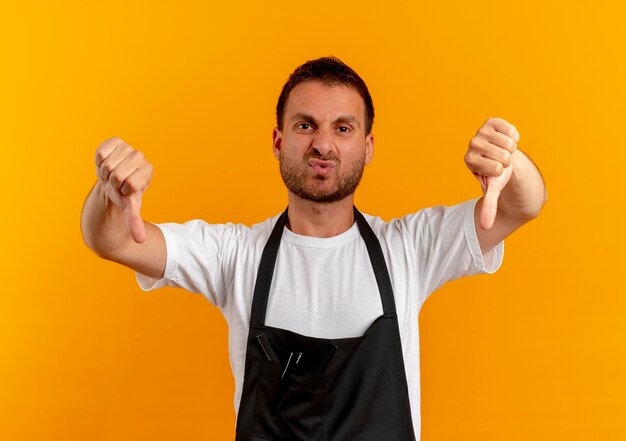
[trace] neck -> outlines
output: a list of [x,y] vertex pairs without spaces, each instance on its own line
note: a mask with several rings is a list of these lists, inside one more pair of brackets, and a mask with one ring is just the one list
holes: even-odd
[[288,197],[289,208],[288,215],[288,228],[293,232],[300,235],[324,238],[338,235],[348,230],[354,224],[354,214],[353,209],[354,195],[351,195],[339,201],[331,203],[321,203],[305,200],[289,192]]

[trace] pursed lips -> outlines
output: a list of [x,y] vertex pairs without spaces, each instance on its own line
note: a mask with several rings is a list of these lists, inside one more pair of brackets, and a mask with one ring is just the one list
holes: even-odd
[[327,174],[335,167],[335,163],[333,161],[329,161],[316,159],[309,159],[309,166],[313,169],[316,174],[323,175]]

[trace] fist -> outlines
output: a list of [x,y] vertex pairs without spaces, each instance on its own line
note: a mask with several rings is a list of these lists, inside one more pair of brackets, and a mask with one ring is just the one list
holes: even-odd
[[508,182],[512,174],[513,168],[514,156],[520,136],[515,126],[500,118],[489,118],[477,132],[470,142],[465,158],[465,163],[481,184],[484,194],[482,209],[480,215],[480,227],[485,230],[489,229],[493,226],[496,217],[498,200],[501,192]]
[[143,221],[140,215],[141,199],[143,194],[150,182],[153,172],[153,166],[146,160],[141,152],[132,148],[118,137],[105,140],[97,149],[95,157],[97,177],[110,201],[124,211],[127,225],[130,235],[138,243],[145,241],[145,230]]

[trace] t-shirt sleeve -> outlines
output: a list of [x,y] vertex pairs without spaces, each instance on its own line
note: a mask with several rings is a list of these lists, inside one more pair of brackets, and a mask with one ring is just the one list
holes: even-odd
[[425,298],[444,283],[462,277],[482,273],[493,273],[497,271],[502,263],[504,252],[504,242],[502,241],[491,250],[483,255],[476,233],[474,219],[474,211],[478,198],[470,200],[450,207],[440,206],[425,209],[413,215],[405,217],[405,228],[414,235],[413,239],[416,247],[419,283],[421,293]]
[[225,293],[228,282],[226,274],[231,273],[226,269],[230,263],[236,229],[233,224],[209,224],[200,220],[193,220],[182,224],[176,223],[169,223],[155,224],[162,232],[165,238],[167,259],[163,278],[159,279],[151,278],[140,273],[136,272],[136,279],[141,289],[145,291],[153,290],[165,286],[177,287],[205,295],[211,303],[220,308],[225,304]]

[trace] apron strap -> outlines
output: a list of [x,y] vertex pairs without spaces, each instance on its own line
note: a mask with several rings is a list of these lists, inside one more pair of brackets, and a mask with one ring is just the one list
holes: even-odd
[[[255,284],[250,321],[250,326],[264,326],[269,295],[276,259],[281,241],[282,233],[288,218],[288,207],[281,215],[277,221],[263,250]],[[393,290],[383,252],[377,237],[361,213],[354,206],[354,214],[361,236],[365,242],[380,293],[384,314],[396,314]]]
[[257,275],[253,297],[250,321],[250,326],[264,326],[270,288],[274,270],[276,259],[281,241],[282,233],[286,225],[288,209],[288,207],[278,219],[264,248],[261,259]]
[[354,213],[361,235],[364,239],[375,275],[382,302],[384,314],[395,314],[396,312],[393,290],[388,270],[382,249],[380,243],[375,234],[361,213],[354,206]]

